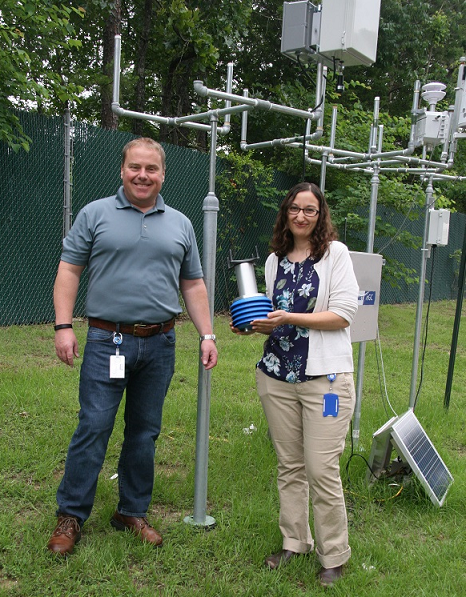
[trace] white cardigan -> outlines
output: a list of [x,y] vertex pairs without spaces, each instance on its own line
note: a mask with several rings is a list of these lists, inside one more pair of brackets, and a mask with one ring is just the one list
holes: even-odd
[[[358,294],[359,290],[348,249],[344,244],[338,241],[332,241],[327,252],[321,260],[315,264],[315,270],[319,277],[319,287],[314,312],[330,311],[342,317],[351,324],[358,308]],[[327,330],[309,329],[309,350],[306,365],[306,375],[314,376],[345,372],[354,372],[353,355],[349,327],[336,330]],[[277,273],[279,260],[276,254],[272,253],[267,259],[265,265],[266,294],[272,300],[274,284]]]

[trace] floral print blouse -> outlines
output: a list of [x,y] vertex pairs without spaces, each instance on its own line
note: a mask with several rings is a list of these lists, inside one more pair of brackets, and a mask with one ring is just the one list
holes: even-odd
[[[283,325],[275,328],[265,343],[263,356],[257,365],[264,373],[276,379],[290,383],[298,383],[312,379],[305,374],[306,361],[308,352],[309,334],[308,328],[291,325]],[[319,284],[319,278],[314,269],[315,261],[309,258],[300,263],[292,263],[285,256],[279,263],[274,287],[273,298],[274,308],[290,312],[310,313],[314,310]]]

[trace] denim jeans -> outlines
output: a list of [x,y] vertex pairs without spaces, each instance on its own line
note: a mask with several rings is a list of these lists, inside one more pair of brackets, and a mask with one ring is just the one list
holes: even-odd
[[64,475],[57,492],[58,512],[70,514],[78,517],[82,523],[89,517],[94,501],[98,477],[102,467],[117,412],[126,388],[126,398],[124,416],[125,425],[123,442],[118,465],[119,501],[117,509],[123,515],[142,517],[146,516],[153,489],[155,444],[161,429],[163,403],[174,371],[175,355],[175,330],[145,338],[124,334],[119,354],[125,356],[125,379],[109,379],[110,356],[116,353],[112,332],[89,327],[80,375],[79,398],[80,403],[79,422],[69,446]]

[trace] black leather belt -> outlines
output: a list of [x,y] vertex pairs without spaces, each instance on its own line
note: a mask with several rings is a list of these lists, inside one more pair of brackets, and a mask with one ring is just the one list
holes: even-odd
[[125,334],[130,334],[139,337],[148,337],[162,333],[166,333],[174,327],[175,323],[175,317],[166,322],[155,324],[145,324],[141,323],[131,324],[119,324],[117,329],[117,325],[116,323],[100,319],[90,317],[88,320],[89,326],[95,327],[109,331],[117,332]]

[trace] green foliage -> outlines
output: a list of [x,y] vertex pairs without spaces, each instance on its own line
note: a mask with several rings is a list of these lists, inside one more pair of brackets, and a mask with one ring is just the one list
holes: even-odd
[[403,116],[410,107],[415,79],[425,82],[434,81],[442,81],[448,85],[445,108],[452,102],[457,72],[457,62],[466,52],[463,33],[466,23],[466,17],[463,0],[451,0],[446,8],[444,0],[384,0],[381,4],[381,14],[376,63],[370,67],[355,67],[350,76],[365,81],[371,90],[371,94],[364,94],[362,98],[365,105],[375,96],[380,96],[383,108],[393,114]]
[[[74,117],[99,124],[104,105],[103,91],[111,86],[111,64],[103,64],[104,37],[112,17],[116,18],[115,28],[122,32],[121,105],[126,108],[166,116],[180,116],[223,106],[223,101],[200,99],[193,90],[193,80],[202,79],[210,87],[224,90],[227,62],[234,62],[234,92],[240,94],[247,88],[253,97],[303,109],[313,108],[319,100],[315,96],[316,67],[312,62],[304,68],[280,53],[283,0],[262,0],[234,2],[227,0],[170,0],[166,2],[134,0],[122,4],[114,0],[89,0],[57,6],[52,0],[19,2],[4,0],[0,15],[0,138],[14,150],[28,149],[30,141],[11,110],[12,105],[53,114],[61,114],[65,102],[71,102]],[[375,96],[380,98],[379,124],[383,125],[383,151],[406,149],[410,133],[413,81],[441,80],[447,84],[447,96],[441,104],[444,110],[452,101],[460,57],[466,53],[464,38],[466,19],[463,0],[450,0],[447,11],[444,0],[383,0],[376,62],[369,67],[359,66],[345,69],[345,93],[335,92],[334,73],[328,72],[323,138],[318,143],[328,144],[332,102],[338,106],[336,147],[352,151],[367,152]],[[218,191],[223,201],[221,217],[228,218],[233,246],[242,230],[255,226],[260,209],[276,209],[278,193],[272,181],[271,168],[298,178],[320,182],[317,167],[304,164],[302,151],[279,146],[244,155],[238,148],[241,132],[238,115],[233,115],[231,131],[221,142],[227,151],[230,172],[220,174]],[[367,223],[357,211],[370,203],[371,183],[369,175],[327,167],[326,192],[339,233],[356,248],[364,249]],[[409,220],[424,201],[424,188],[409,173],[380,175],[377,204],[396,210]],[[263,110],[249,112],[248,143],[302,135],[305,123],[300,119]],[[148,123],[120,118],[119,128],[206,151],[208,135],[203,131],[161,125],[158,130]],[[436,195],[437,206],[466,210],[466,183],[444,183]],[[409,233],[393,229],[379,217],[376,222],[376,246],[395,240],[409,247],[419,243]],[[452,174],[466,175],[465,145],[459,141]],[[429,158],[438,159],[439,147]],[[116,8],[122,6],[118,19]],[[412,277],[404,272],[406,281]]]
[[70,19],[72,14],[82,16],[82,9],[54,4],[53,0],[30,0],[26,2],[17,2],[13,0],[3,0],[0,15],[0,62],[3,66],[0,70],[0,140],[5,142],[15,151],[21,149],[28,150],[31,139],[24,133],[16,117],[12,113],[12,106],[34,108],[43,107],[53,98],[62,103],[75,98],[82,88],[74,82],[69,82],[56,71],[51,70],[50,65],[61,52],[68,52],[80,45],[79,41],[73,38],[75,31]]
[[217,177],[216,182],[217,193],[222,206],[220,218],[224,219],[224,236],[221,240],[228,239],[231,246],[235,247],[238,239],[246,228],[256,228],[260,211],[264,209],[278,211],[278,200],[282,193],[275,187],[273,179],[274,172],[272,167],[265,165],[263,161],[256,160],[248,153],[231,152],[227,155],[222,156],[220,172]]
[[457,284],[459,280],[460,269],[460,265],[462,256],[462,250],[458,249],[448,256],[452,259],[454,263],[454,275],[455,277],[454,284]]
[[169,31],[173,31],[174,35],[168,36],[164,39],[164,47],[174,56],[178,55],[180,43],[180,39],[187,47],[190,43],[193,48],[196,58],[199,62],[199,67],[195,70],[200,70],[210,69],[215,67],[219,56],[217,49],[214,44],[212,37],[205,29],[203,25],[203,15],[198,6],[190,8],[184,0],[172,0],[169,6],[169,17],[166,25]]

